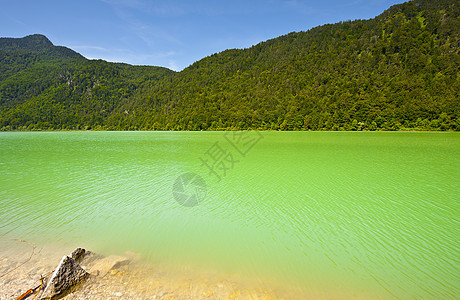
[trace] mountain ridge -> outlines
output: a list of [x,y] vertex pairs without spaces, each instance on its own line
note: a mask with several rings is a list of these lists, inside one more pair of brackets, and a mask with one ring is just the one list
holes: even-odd
[[4,51],[18,51],[22,50],[42,54],[46,54],[46,53],[60,57],[71,58],[76,59],[74,58],[80,59],[84,58],[82,55],[71,49],[63,46],[56,46],[45,36],[41,34],[34,34],[19,38],[8,38],[0,37],[0,48]]
[[5,49],[11,48],[14,49],[41,50],[36,47],[49,47],[54,45],[45,35],[39,34],[30,35],[20,38],[16,38],[0,37],[0,48]]
[[[204,58],[192,64],[178,73],[164,68],[110,63],[78,58],[48,57],[40,62],[40,68],[53,69],[41,87],[34,93],[11,87],[24,84],[40,72],[35,62],[13,72],[3,56],[13,57],[17,54],[0,49],[0,70],[8,68],[7,78],[0,76],[0,126],[3,130],[64,129],[159,130],[235,130],[239,129],[286,130],[460,130],[459,99],[459,8],[454,0],[421,0],[395,5],[373,19],[349,21],[322,25],[306,31],[292,33],[268,40],[246,49],[229,49]],[[37,112],[48,111],[45,115]]]

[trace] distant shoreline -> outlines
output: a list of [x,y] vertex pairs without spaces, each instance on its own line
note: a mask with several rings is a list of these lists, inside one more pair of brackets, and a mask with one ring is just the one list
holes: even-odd
[[248,129],[239,129],[217,130],[128,130],[94,129],[84,130],[80,129],[76,130],[76,129],[38,129],[34,130],[0,130],[0,132],[222,132],[245,131],[275,132],[435,132],[439,133],[443,132],[448,133],[460,132],[460,130],[449,130],[417,129],[411,129],[389,130],[282,130]]

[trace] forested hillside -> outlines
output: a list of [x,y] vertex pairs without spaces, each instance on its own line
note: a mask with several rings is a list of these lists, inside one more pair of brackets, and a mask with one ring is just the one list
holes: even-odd
[[0,39],[0,129],[5,130],[99,129],[122,130],[215,130],[225,129],[308,130],[460,130],[460,21],[458,0],[418,0],[394,6],[373,19],[342,22],[320,26],[304,32],[293,33],[260,43],[252,48],[227,50],[202,59],[178,73],[160,67],[139,67],[86,59],[69,49],[55,46],[44,36],[36,35],[20,39]]

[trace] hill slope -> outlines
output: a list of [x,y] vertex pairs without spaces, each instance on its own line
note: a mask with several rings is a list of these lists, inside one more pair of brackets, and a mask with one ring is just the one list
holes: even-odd
[[41,35],[32,35],[20,39],[6,38],[0,38],[0,126],[3,130],[26,129],[87,129],[99,124],[103,124],[105,120],[120,103],[127,100],[136,90],[141,83],[148,81],[150,86],[163,77],[172,76],[174,72],[165,68],[155,67],[133,66],[122,64],[109,63],[101,60],[88,60],[72,50],[64,47],[55,46],[45,37]]
[[[229,50],[204,58],[179,73],[152,67],[135,67],[98,61],[90,61],[73,55],[55,55],[45,63],[39,61],[32,64],[10,63],[3,57],[17,56],[18,50],[5,49],[0,41],[0,68],[12,69],[5,80],[0,74],[0,128],[9,129],[76,129],[80,128],[170,130],[254,129],[295,130],[387,130],[410,129],[460,130],[460,76],[459,33],[460,23],[458,2],[453,0],[419,0],[393,6],[375,19],[344,22],[317,27],[306,32],[292,33],[243,50]],[[44,72],[49,73],[46,79],[38,80]],[[12,68],[18,64],[25,67]]]

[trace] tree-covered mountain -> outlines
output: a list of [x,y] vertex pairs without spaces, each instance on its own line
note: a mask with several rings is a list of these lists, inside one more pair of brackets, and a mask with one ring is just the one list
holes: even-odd
[[68,48],[55,46],[43,35],[31,35],[21,39],[0,38],[0,126],[3,130],[18,129],[85,129],[97,126],[101,127],[107,119],[121,103],[128,102],[138,88],[146,81],[151,86],[164,77],[171,76],[174,72],[165,68],[127,65],[111,63],[100,60],[89,60]]
[[35,35],[20,39],[0,39],[0,126],[3,130],[34,129],[193,130],[246,129],[295,130],[387,130],[411,129],[432,130],[460,130],[460,27],[459,4],[453,0],[417,0],[394,6],[372,20],[349,21],[325,25],[303,32],[293,33],[263,42],[250,48],[227,50],[202,59],[180,72],[154,67],[139,67],[85,59],[70,49],[54,46],[43,36]]

